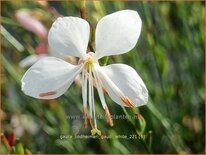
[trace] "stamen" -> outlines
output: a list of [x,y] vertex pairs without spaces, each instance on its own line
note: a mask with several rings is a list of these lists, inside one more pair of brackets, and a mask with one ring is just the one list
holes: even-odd
[[57,94],[57,92],[53,91],[49,91],[51,92],[40,93],[39,96],[42,97],[49,96]]
[[105,109],[105,115],[107,123],[112,127],[113,125],[113,119],[112,121],[110,113],[107,107]]
[[87,107],[87,69],[83,69],[82,74],[82,91],[83,105],[86,109]]
[[133,101],[127,96],[121,96],[120,99],[129,107],[135,107],[135,105]]
[[[99,71],[98,74],[103,77],[101,82],[102,84],[102,85],[107,83],[108,81],[108,86],[109,84],[112,91],[116,96],[120,96],[124,96],[123,92],[119,89],[107,75],[102,73],[103,72]],[[122,98],[120,97],[121,99],[122,101]]]
[[106,89],[105,86],[102,85],[102,87],[103,93],[108,94]]
[[83,105],[83,112],[84,124],[84,128],[87,128],[88,127],[87,116],[87,69],[84,68],[82,72],[82,91]]
[[113,125],[113,121],[112,121],[110,113],[106,104],[103,92],[103,87],[101,87],[101,82],[96,72],[94,71],[96,70],[93,70],[93,74],[96,82],[98,92],[102,105],[105,110],[105,117],[108,124],[112,127]]
[[93,70],[93,73],[96,85],[97,89],[100,99],[101,102],[104,109],[105,109],[106,105],[105,98],[104,99],[103,88],[102,90],[103,86],[102,88],[101,85],[98,75],[97,77],[97,74],[95,70]]
[[83,106],[83,110],[84,124],[84,128],[87,128],[88,127],[87,116],[87,111],[86,107]]
[[116,96],[120,96],[121,101],[125,103],[128,107],[135,107],[135,105],[133,101],[127,96],[125,96],[121,90],[112,82],[110,78],[108,78],[108,76],[104,74],[103,74],[100,72],[99,72],[101,76],[103,76],[107,82],[109,82],[110,85],[112,90],[116,95]]

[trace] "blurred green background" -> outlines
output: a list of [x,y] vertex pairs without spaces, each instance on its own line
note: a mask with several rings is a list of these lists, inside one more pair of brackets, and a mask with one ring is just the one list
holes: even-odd
[[[144,81],[148,89],[150,97],[148,105],[133,109],[127,108],[123,108],[116,104],[106,95],[106,100],[112,115],[117,115],[128,116],[129,119],[114,119],[114,127],[110,127],[104,119],[97,119],[98,127],[104,136],[110,136],[110,138],[73,138],[77,135],[90,135],[90,127],[84,130],[82,118],[73,118],[73,116],[82,116],[82,108],[81,87],[78,80],[69,89],[66,94],[56,100],[46,101],[34,99],[25,95],[21,90],[21,78],[27,69],[19,66],[19,62],[26,57],[35,53],[36,48],[42,40],[35,34],[24,28],[15,17],[16,11],[25,8],[49,30],[52,23],[60,14],[64,16],[80,16],[78,1],[53,2],[39,1],[6,1],[1,3],[1,53],[2,73],[1,78],[2,98],[1,96],[2,108],[0,113],[2,125],[1,128],[1,138],[0,153],[105,153],[204,153],[205,111],[204,68],[205,30],[204,19],[205,17],[204,2],[148,2],[90,1],[86,3],[88,20],[94,27],[99,19],[105,15],[123,9],[130,9],[138,11],[143,23],[140,37],[136,47],[131,51],[122,55],[109,57],[108,64],[117,63],[124,63],[134,67]],[[100,115],[104,114],[97,94],[95,90],[96,115]],[[123,139],[125,134],[128,139]]]

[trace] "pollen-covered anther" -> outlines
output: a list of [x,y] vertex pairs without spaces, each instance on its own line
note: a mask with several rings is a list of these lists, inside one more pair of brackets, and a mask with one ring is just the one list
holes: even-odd
[[105,115],[107,123],[112,127],[113,125],[113,121],[111,117],[110,113],[107,107],[105,107]]
[[129,107],[135,107],[135,105],[131,99],[127,96],[121,96],[120,99]]
[[97,136],[95,135],[100,136],[101,136],[101,131],[96,128],[93,128],[91,131],[92,136]]
[[53,91],[49,91],[51,92],[40,93],[39,95],[40,97],[51,96],[57,94],[57,92]]
[[87,112],[86,107],[83,107],[83,111],[84,123],[84,128],[87,128],[88,126],[87,116]]

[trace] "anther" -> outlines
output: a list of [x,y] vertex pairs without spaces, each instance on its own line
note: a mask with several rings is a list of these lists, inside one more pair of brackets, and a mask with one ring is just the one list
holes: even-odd
[[113,119],[112,121],[110,113],[107,107],[105,107],[105,115],[107,123],[112,127],[113,125]]
[[127,96],[123,96],[119,98],[129,107],[135,107],[135,105],[133,101]]

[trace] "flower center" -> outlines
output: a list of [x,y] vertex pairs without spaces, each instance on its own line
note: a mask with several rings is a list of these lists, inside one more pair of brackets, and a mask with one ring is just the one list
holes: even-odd
[[85,67],[88,68],[93,67],[94,63],[95,63],[93,59],[94,58],[88,58],[85,62]]
[[88,52],[90,53],[87,53],[85,57],[79,60],[80,65],[82,63],[83,63],[85,68],[87,69],[92,68],[93,68],[94,65],[99,63],[97,62],[99,61],[95,60],[94,56],[93,58],[94,53],[92,52]]

